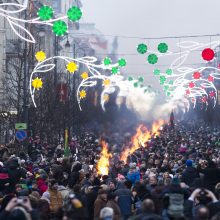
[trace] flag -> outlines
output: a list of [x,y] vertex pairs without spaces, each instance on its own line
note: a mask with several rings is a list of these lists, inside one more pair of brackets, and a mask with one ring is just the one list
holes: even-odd
[[170,115],[170,124],[171,128],[174,128],[174,115],[173,110]]
[[108,48],[108,41],[99,37],[94,37],[89,39],[89,44],[92,49],[96,51],[96,53],[106,53],[106,52]]
[[94,98],[93,102],[94,106],[97,106],[98,102],[98,92],[96,90],[94,94]]
[[70,155],[70,150],[68,144],[68,129],[65,129],[64,142],[65,140],[64,145],[64,156],[67,157]]
[[57,85],[57,88],[59,101],[65,103],[67,99],[67,94],[68,96],[67,91],[68,93],[67,88],[67,84],[65,83],[61,83]]
[[104,50],[106,50],[108,45],[108,42],[105,40],[101,40],[98,38],[94,39],[94,40],[90,42],[93,46],[96,46]]

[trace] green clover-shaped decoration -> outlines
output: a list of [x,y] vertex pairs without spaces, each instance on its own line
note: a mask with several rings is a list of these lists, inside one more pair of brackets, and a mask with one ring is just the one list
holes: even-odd
[[166,77],[164,76],[160,76],[160,84],[163,85],[165,83],[166,79]]
[[121,67],[125,67],[127,63],[125,59],[122,58],[118,60],[118,65]]
[[128,77],[128,81],[132,81],[134,78],[130,76]]
[[154,75],[160,75],[160,70],[159,69],[155,69],[154,71]]
[[171,92],[168,91],[166,94],[167,96],[171,96]]
[[151,64],[156,64],[158,60],[158,58],[156,54],[150,54],[148,57],[148,62]]
[[170,80],[169,83],[171,85],[173,85],[174,81],[173,83],[173,80]]
[[136,89],[139,85],[138,82],[136,82],[133,84]]
[[52,29],[54,33],[58,36],[63,36],[67,31],[67,26],[65,22],[63,21],[57,21],[53,23],[53,25]]
[[147,51],[147,45],[142,43],[141,45],[140,43],[137,47],[137,49],[138,53],[143,54],[145,54]]
[[165,91],[169,90],[169,86],[167,85],[165,85],[164,88]]
[[111,64],[112,62],[111,58],[107,57],[103,59],[105,60],[103,62],[105,66],[107,66]]
[[43,21],[50,20],[53,16],[54,12],[52,8],[48,6],[44,5],[46,6],[42,6],[38,11],[38,16],[41,18],[39,19]]
[[147,93],[148,91],[147,87],[144,91],[144,93]]
[[168,50],[168,45],[165,43],[160,43],[158,46],[158,51],[161,53],[166,53]]
[[173,71],[172,69],[167,69],[166,72],[167,75],[172,75]]
[[166,77],[164,76],[160,76],[160,81],[164,81],[165,82],[166,81]]
[[69,19],[70,20],[74,22],[80,20],[80,19],[82,16],[82,12],[80,8],[75,6],[71,7],[67,12],[67,15]]
[[139,77],[138,80],[138,81],[143,83],[144,82],[144,78],[143,77]]
[[112,74],[117,74],[119,71],[118,67],[113,67],[111,70]]

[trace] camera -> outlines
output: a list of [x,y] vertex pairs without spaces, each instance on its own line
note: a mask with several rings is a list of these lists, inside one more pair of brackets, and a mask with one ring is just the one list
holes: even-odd
[[207,197],[207,191],[203,188],[201,188],[201,189],[198,196],[199,203],[205,205],[210,201],[208,201],[209,199]]
[[27,198],[25,197],[18,197],[17,199],[17,203],[18,205],[22,205],[23,203],[27,202]]
[[199,193],[199,196],[202,197],[206,196],[207,193],[205,189],[203,187]]

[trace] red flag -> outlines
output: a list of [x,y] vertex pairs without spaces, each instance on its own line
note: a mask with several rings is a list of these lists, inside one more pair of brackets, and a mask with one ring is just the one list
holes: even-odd
[[67,98],[67,84],[65,83],[61,83],[57,85],[57,89],[58,93],[59,101],[65,103]]

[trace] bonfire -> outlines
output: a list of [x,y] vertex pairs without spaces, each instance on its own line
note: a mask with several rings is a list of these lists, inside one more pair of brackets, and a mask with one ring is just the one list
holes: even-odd
[[100,156],[100,158],[97,164],[98,175],[99,174],[104,175],[108,175],[110,162],[109,163],[111,156],[112,158],[112,154],[108,152],[108,145],[105,141],[101,141],[102,149]]
[[164,122],[163,120],[156,121],[158,122],[153,123],[152,128],[153,129],[149,130],[143,125],[139,125],[137,129],[136,128],[136,133],[132,138],[132,147],[128,147],[124,149],[125,150],[121,153],[121,157],[120,159],[125,162],[127,162],[127,159],[130,154],[132,154],[138,149],[142,147],[146,147],[146,144],[150,139],[159,135],[159,131]]

